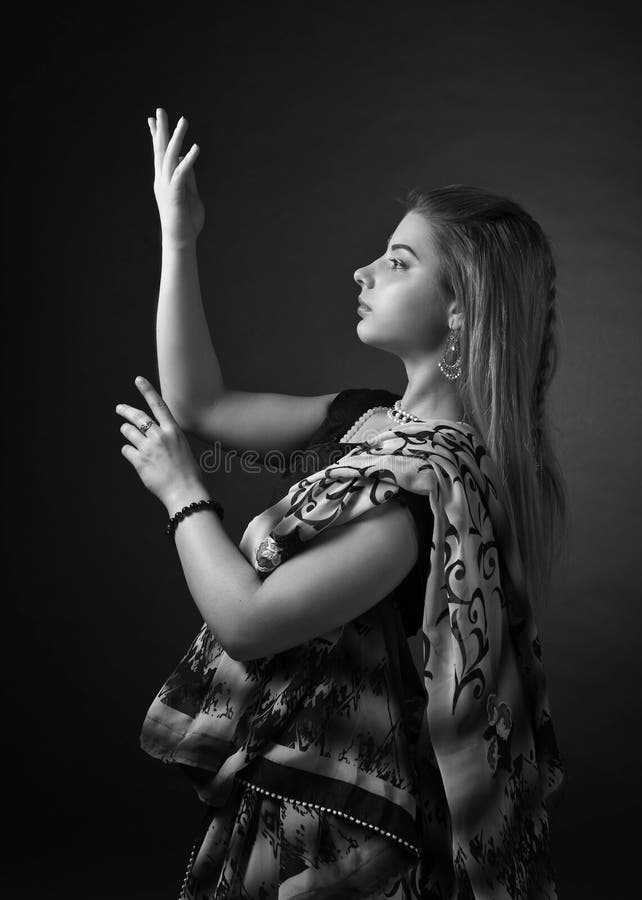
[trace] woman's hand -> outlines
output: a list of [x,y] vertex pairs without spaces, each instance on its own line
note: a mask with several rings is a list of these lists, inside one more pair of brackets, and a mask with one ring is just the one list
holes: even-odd
[[167,113],[159,107],[156,118],[150,117],[148,121],[154,147],[154,191],[160,216],[162,239],[178,245],[194,243],[204,224],[204,208],[197,189],[194,166],[199,150],[195,143],[184,157],[179,156],[184,136],[188,126],[187,120],[181,116],[171,137],[169,137]]
[[[116,405],[116,412],[128,420],[119,430],[132,442],[121,447],[121,452],[133,465],[143,483],[169,510],[178,499],[191,492],[200,496],[205,495],[200,471],[185,437],[162,398],[148,380],[139,377],[134,381],[145,398],[155,420],[147,412],[125,404]],[[143,432],[140,427],[151,421],[151,426]],[[184,505],[181,498],[180,507]]]

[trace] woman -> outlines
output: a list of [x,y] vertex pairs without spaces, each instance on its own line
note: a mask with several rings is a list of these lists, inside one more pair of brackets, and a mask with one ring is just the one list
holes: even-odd
[[[154,700],[144,722],[140,744],[149,754],[182,767],[206,807],[190,856],[180,897],[255,898],[556,898],[547,813],[559,798],[565,775],[553,731],[534,613],[545,596],[564,523],[564,491],[548,436],[545,400],[556,363],[555,270],[549,244],[537,223],[514,202],[464,185],[409,195],[404,216],[390,236],[385,253],[353,275],[359,287],[359,339],[399,356],[409,377],[403,398],[383,390],[352,389],[311,398],[227,390],[207,330],[198,283],[195,246],[204,218],[193,171],[198,147],[178,156],[188,123],[182,118],[170,137],[165,110],[149,121],[154,146],[155,192],[161,220],[163,255],[157,326],[161,398],[147,381],[139,385],[157,421],[132,406],[118,408],[130,423],[121,429],[134,445],[122,449],[148,488],[165,504],[189,589],[204,618],[201,630]],[[249,522],[238,548],[227,538],[182,430],[227,447],[269,455],[305,448],[304,460],[287,465],[268,508]],[[407,637],[420,635],[419,660],[413,660]]]

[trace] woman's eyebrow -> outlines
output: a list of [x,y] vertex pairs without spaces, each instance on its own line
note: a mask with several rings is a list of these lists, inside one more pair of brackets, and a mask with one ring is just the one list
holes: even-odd
[[[387,250],[404,249],[410,252],[420,262],[419,258],[413,249],[409,246],[405,244],[398,243],[388,246]],[[392,235],[388,239],[388,243],[392,236]]]

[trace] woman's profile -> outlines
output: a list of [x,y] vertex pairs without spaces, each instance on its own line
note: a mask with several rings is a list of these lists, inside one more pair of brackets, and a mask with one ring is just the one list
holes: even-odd
[[[553,566],[565,535],[565,492],[547,421],[547,393],[557,365],[556,272],[551,246],[541,227],[518,203],[483,189],[462,184],[408,192],[402,217],[382,243],[380,256],[354,271],[356,330],[361,342],[396,355],[406,368],[405,393],[351,386],[313,397],[228,389],[209,334],[198,279],[196,245],[205,217],[194,174],[198,146],[179,156],[188,124],[182,117],[171,134],[165,109],[150,119],[163,250],[156,330],[161,399],[149,386],[146,395],[158,421],[128,407],[138,452],[146,454],[145,484],[166,504],[174,543],[204,624],[148,709],[140,744],[149,755],[180,767],[203,802],[203,820],[191,829],[192,850],[175,888],[180,898],[344,898],[557,898],[548,820],[566,781],[551,717],[537,623],[550,591]],[[182,431],[227,448],[286,459],[269,506],[249,522],[238,546],[227,538],[215,500],[186,449]],[[418,638],[416,658],[408,641]]]

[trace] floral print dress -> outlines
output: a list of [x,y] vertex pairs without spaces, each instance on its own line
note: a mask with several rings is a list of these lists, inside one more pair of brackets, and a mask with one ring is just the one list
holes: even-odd
[[[476,897],[556,898],[548,845],[547,821],[537,819],[523,802],[523,821],[506,821],[501,847],[485,843],[483,831],[458,846],[454,833],[463,835],[480,812],[461,804],[471,822],[461,823],[451,778],[446,780],[457,819],[452,819],[443,774],[449,772],[443,756],[439,759],[426,718],[427,694],[408,647],[407,637],[422,626],[424,594],[430,577],[434,513],[427,497],[411,489],[399,488],[397,498],[409,505],[422,541],[418,563],[398,588],[362,615],[342,627],[275,656],[243,663],[229,658],[205,624],[150,706],[141,735],[141,745],[148,754],[181,767],[205,806],[179,894],[187,900],[315,898],[363,898],[405,900]],[[534,761],[511,756],[511,740],[524,721],[513,722],[511,703],[489,690],[483,708],[484,765],[492,778],[503,770],[511,776],[504,793],[517,810],[534,783],[527,771]],[[351,449],[337,440],[366,409],[377,404],[391,405],[399,395],[357,388],[337,395],[324,422],[310,442],[324,465],[332,465]],[[549,719],[536,731],[539,756],[547,749],[549,793],[560,787],[562,768]],[[496,890],[485,894],[474,873],[487,867],[497,878]],[[267,539],[285,555],[296,547],[276,527]],[[289,471],[274,491],[278,499],[306,474]],[[523,864],[515,866],[514,853],[526,854]],[[480,677],[472,668],[465,677],[471,682]],[[424,663],[431,658],[424,634]]]

